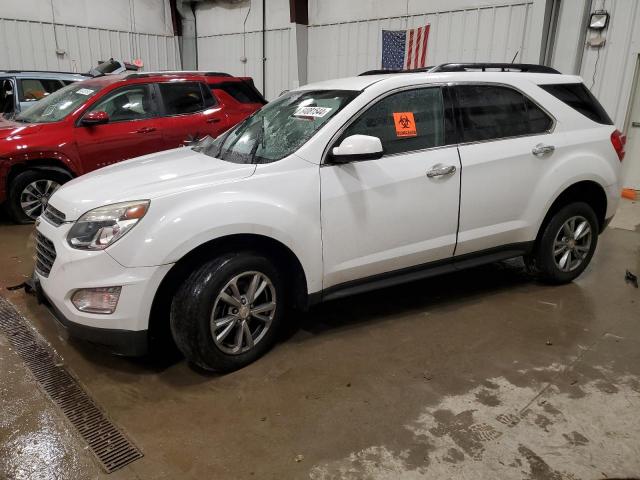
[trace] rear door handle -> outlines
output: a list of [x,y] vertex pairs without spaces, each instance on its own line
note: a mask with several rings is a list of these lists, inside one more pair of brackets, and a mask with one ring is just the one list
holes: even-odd
[[554,152],[555,148],[555,146],[551,145],[547,145],[540,143],[533,147],[532,152],[535,156],[542,156]]
[[633,121],[631,124],[632,127],[640,127],[640,122]]
[[208,123],[218,123],[222,120],[219,118],[210,118],[205,121]]
[[440,164],[436,164],[431,170],[427,171],[426,177],[431,178],[450,175],[456,172],[456,166],[452,165],[445,166]]
[[136,131],[136,133],[148,133],[152,132],[156,130],[156,128],[150,127],[144,127]]

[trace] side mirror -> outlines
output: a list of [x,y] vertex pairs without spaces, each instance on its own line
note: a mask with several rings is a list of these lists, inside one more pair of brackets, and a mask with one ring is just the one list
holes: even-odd
[[352,161],[358,161],[376,159],[383,157],[383,148],[380,139],[374,136],[356,134],[349,136],[342,141],[340,145],[332,149],[330,159],[332,163],[348,163]]
[[104,111],[94,111],[87,113],[82,119],[80,124],[88,126],[92,126],[109,123],[109,115]]

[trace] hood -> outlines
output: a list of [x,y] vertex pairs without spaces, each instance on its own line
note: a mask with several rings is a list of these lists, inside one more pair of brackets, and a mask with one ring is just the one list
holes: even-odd
[[190,190],[206,188],[251,176],[257,167],[252,164],[239,164],[223,161],[192,150],[191,148],[181,147],[176,149],[148,155],[109,166],[79,177],[65,184],[54,193],[50,200],[51,205],[65,214],[68,221],[72,221],[91,209],[101,206],[124,201],[143,200],[178,194]]
[[24,136],[29,135],[37,132],[42,129],[43,125],[41,124],[32,124],[22,123],[4,118],[5,117],[0,116],[0,141],[9,138],[7,137]]

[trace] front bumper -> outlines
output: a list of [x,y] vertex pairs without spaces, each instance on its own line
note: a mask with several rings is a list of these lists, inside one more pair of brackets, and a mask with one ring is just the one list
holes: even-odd
[[[149,315],[155,294],[162,280],[172,265],[165,265],[146,267],[124,267],[111,257],[107,251],[84,251],[71,248],[66,241],[66,236],[72,224],[56,226],[41,218],[36,227],[37,231],[53,243],[57,255],[49,274],[45,276],[36,271],[34,278],[39,295],[50,307],[51,311],[70,336],[103,346],[114,353],[126,355],[139,355],[147,352],[147,341],[149,325]],[[121,285],[122,289],[115,313],[106,315],[81,312],[71,302],[72,294],[80,288],[108,287]]]
[[148,341],[148,330],[134,331],[91,327],[70,321],[64,315],[53,303],[44,292],[39,281],[36,277],[34,284],[36,293],[38,300],[46,306],[55,318],[58,324],[70,337],[91,343],[113,354],[125,356],[142,356],[148,353],[149,342]]

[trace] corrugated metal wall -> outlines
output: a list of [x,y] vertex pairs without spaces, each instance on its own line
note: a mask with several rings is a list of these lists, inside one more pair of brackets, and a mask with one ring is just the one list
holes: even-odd
[[[257,30],[252,32],[202,36],[198,36],[198,60],[199,68],[219,70],[235,75],[252,77],[258,90],[263,91],[262,68],[262,32]],[[290,88],[290,58],[296,52],[290,52],[291,45],[290,40],[291,31],[289,27],[267,30],[266,35],[266,71],[267,83],[266,98],[271,99],[277,97],[282,90]],[[247,59],[246,64],[239,61],[244,55]]]
[[[100,60],[115,58],[129,61],[141,57],[145,64],[145,70],[172,69],[180,69],[180,60],[177,41],[175,36],[135,33],[131,32],[61,24],[55,24],[55,36],[53,23],[0,18],[0,69],[28,69],[73,71],[82,72],[87,71]],[[63,55],[56,54],[55,37],[57,36],[59,46],[67,52]]]
[[611,15],[609,26],[605,32],[606,42],[603,48],[585,47],[582,62],[581,74],[586,84],[601,102],[607,111],[612,117],[619,128],[625,127],[625,119],[629,107],[635,72],[638,65],[638,57],[640,53],[640,1],[634,0],[608,0],[594,2],[593,10],[605,8]]
[[386,29],[404,29],[430,24],[431,28],[428,45],[427,64],[435,64],[454,61],[511,61],[518,51],[516,61],[527,57],[531,25],[533,0],[454,10],[447,10],[408,16],[321,25],[309,25],[309,81],[313,81],[357,74],[365,70],[381,68],[381,30]]

